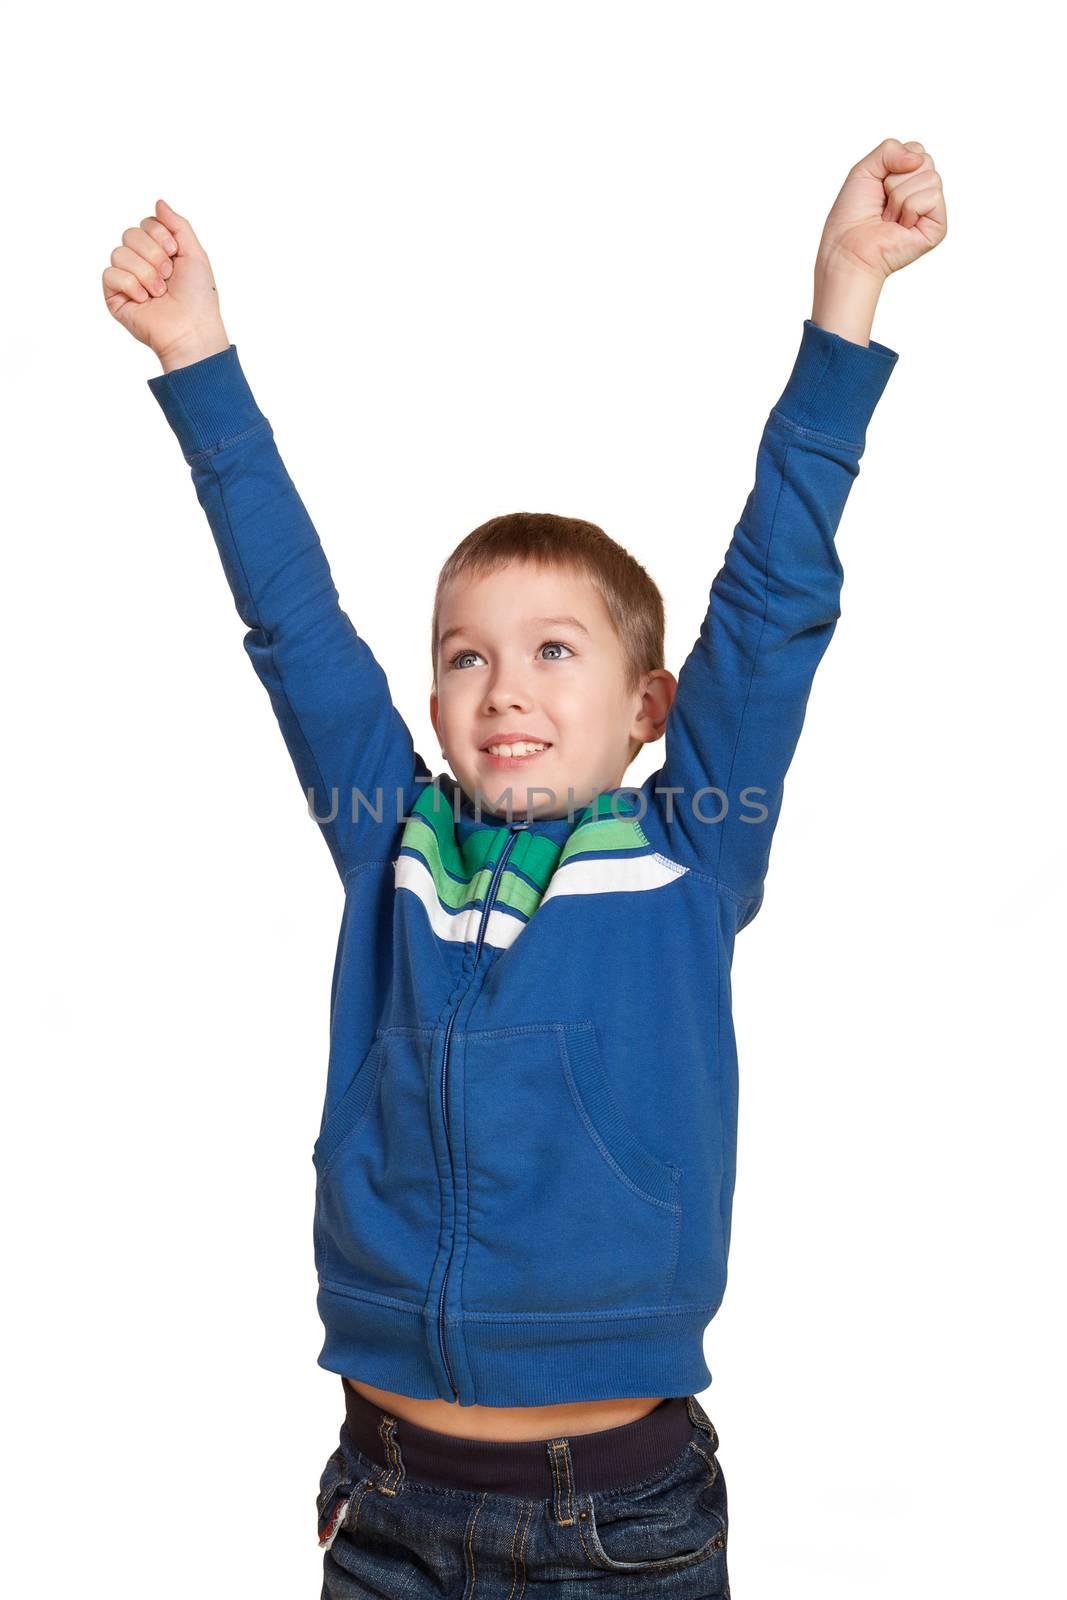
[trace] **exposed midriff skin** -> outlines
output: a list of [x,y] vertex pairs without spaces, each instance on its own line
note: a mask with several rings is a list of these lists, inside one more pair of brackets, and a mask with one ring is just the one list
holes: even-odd
[[347,1377],[346,1382],[371,1403],[390,1414],[427,1429],[460,1437],[499,1442],[534,1441],[599,1431],[632,1423],[660,1405],[660,1398],[613,1399],[532,1407],[500,1408],[474,1405],[464,1406],[439,1399],[413,1399]]

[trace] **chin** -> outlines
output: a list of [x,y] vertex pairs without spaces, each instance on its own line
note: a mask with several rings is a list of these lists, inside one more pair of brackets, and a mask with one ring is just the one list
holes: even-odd
[[[557,809],[555,789],[549,784],[537,785],[532,777],[521,782],[500,782],[491,784],[475,781],[468,793],[473,801],[476,794],[480,794],[482,801],[481,809],[504,820],[542,817],[551,814]],[[539,787],[552,788],[552,795],[533,795],[530,803],[527,798],[527,789],[535,790]],[[564,802],[561,815],[565,814],[566,807]]]

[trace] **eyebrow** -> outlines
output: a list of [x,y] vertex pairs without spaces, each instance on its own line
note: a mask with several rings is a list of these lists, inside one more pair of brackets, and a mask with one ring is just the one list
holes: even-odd
[[[541,626],[548,625],[561,625],[576,628],[583,632],[587,637],[591,637],[588,629],[578,618],[568,615],[546,617],[536,617],[527,619],[529,623]],[[440,636],[439,644],[442,648],[453,635],[473,633],[466,625],[453,625]]]

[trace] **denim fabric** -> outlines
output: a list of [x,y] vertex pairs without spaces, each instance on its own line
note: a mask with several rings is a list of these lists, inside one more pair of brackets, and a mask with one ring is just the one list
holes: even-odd
[[346,1424],[321,1476],[317,1505],[319,1542],[324,1552],[323,1600],[523,1600],[527,1592],[550,1593],[562,1600],[615,1600],[652,1593],[673,1600],[730,1600],[727,1566],[727,1495],[715,1428],[694,1396],[689,1397],[692,1435],[675,1459],[658,1472],[612,1489],[586,1490],[573,1468],[567,1438],[543,1442],[553,1464],[545,1480],[555,1486],[543,1499],[465,1490],[413,1480],[405,1469],[402,1444],[385,1413],[385,1466],[356,1449]]

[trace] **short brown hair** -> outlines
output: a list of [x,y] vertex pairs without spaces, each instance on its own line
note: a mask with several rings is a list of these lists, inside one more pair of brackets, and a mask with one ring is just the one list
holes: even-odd
[[434,679],[436,684],[440,608],[445,586],[455,577],[487,574],[513,561],[528,561],[543,567],[560,566],[586,575],[601,595],[624,650],[627,693],[635,690],[643,673],[664,667],[665,610],[661,593],[644,567],[623,547],[590,521],[546,513],[517,512],[492,518],[468,534],[445,561],[438,578],[432,614],[432,652]]

